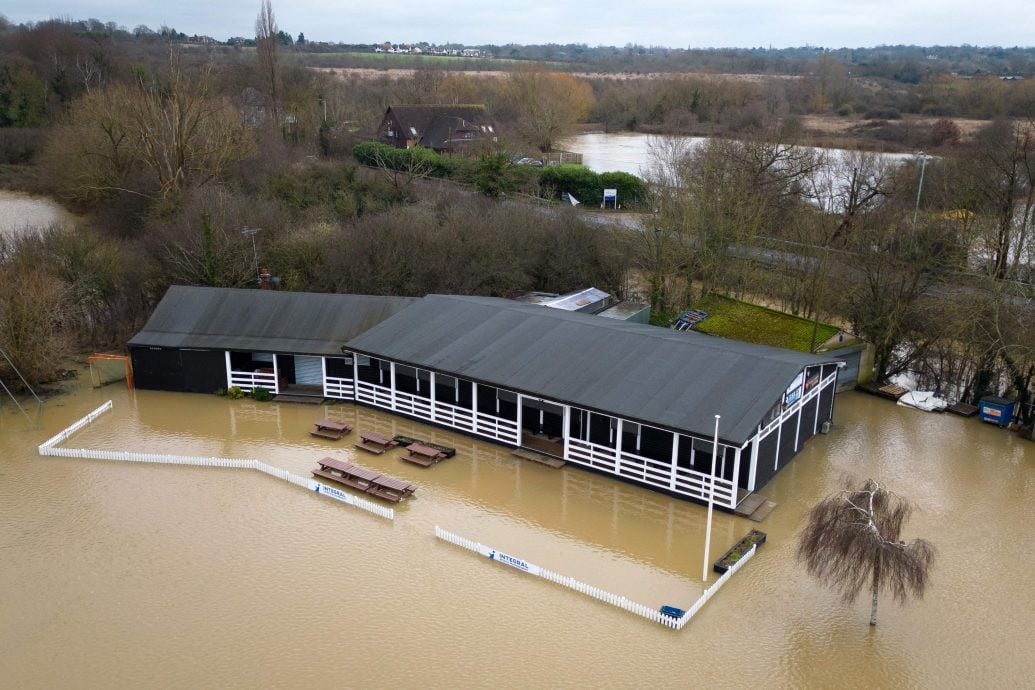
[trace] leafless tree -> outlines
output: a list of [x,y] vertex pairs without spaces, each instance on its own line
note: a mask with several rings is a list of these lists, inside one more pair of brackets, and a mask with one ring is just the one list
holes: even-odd
[[876,625],[878,594],[881,590],[890,591],[897,602],[904,604],[909,594],[921,599],[928,585],[935,552],[933,545],[922,539],[915,539],[908,544],[900,540],[902,526],[913,511],[913,505],[869,478],[860,488],[847,488],[819,502],[810,512],[807,523],[799,538],[797,555],[809,574],[841,593],[846,602],[852,603],[864,588],[869,586],[872,596],[870,625]]
[[255,25],[259,76],[268,90],[274,121],[279,123],[278,114],[279,85],[280,79],[278,57],[278,28],[270,0],[263,0]]

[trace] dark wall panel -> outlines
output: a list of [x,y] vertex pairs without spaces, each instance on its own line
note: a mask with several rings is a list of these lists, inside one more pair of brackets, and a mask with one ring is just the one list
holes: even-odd
[[816,411],[818,404],[819,397],[814,397],[802,407],[801,418],[801,425],[798,437],[798,445],[796,450],[800,450],[804,445],[806,441],[814,435],[814,430],[816,419]]
[[137,388],[149,390],[184,391],[183,374],[179,351],[174,349],[156,349],[143,347],[130,349],[130,353],[134,376],[134,383]]
[[778,434],[774,431],[761,441],[757,460],[756,473],[756,490],[760,489],[775,475],[776,471],[775,467],[778,450],[777,441]]
[[223,351],[182,350],[180,354],[183,386],[182,390],[190,392],[211,393],[227,387],[225,355]]
[[795,435],[798,419],[801,413],[800,410],[785,421],[782,426],[781,436],[779,446],[779,461],[778,466],[781,468],[792,459],[796,451],[795,444]]

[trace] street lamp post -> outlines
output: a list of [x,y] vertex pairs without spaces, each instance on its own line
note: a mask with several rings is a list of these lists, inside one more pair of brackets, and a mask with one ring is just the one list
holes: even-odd
[[703,572],[702,578],[705,583],[708,581],[708,570],[714,497],[714,488],[719,431],[719,422],[721,415],[715,414],[715,429],[713,443],[713,451],[711,461],[711,471],[709,481],[708,508],[704,553]]
[[257,252],[255,236],[259,229],[260,228],[245,228],[241,231],[242,234],[250,237],[252,242],[256,276],[257,286],[261,286],[261,280],[257,258]]

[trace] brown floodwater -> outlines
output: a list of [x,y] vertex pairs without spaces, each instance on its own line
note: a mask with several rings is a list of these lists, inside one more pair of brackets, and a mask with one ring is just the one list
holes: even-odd
[[[817,437],[762,491],[779,506],[762,524],[716,512],[712,541],[712,560],[754,526],[768,532],[769,540],[681,632],[670,629],[434,539],[435,525],[650,606],[688,606],[700,593],[706,508],[568,467],[558,471],[517,459],[506,449],[353,405],[304,406],[186,394],[90,388],[85,376],[69,394],[49,400],[36,429],[7,402],[0,405],[0,681],[4,687],[513,687],[747,686],[762,687],[1030,687],[1035,670],[1029,631],[1034,621],[1035,444],[973,419],[929,414],[851,392],[838,397],[832,434]],[[902,607],[882,598],[877,628],[868,626],[869,601],[848,605],[806,576],[793,557],[795,535],[812,503],[838,488],[843,472],[876,477],[920,506],[904,532],[932,540],[940,551],[927,597]],[[354,461],[419,485],[415,498],[398,506],[393,523],[256,472],[39,457],[36,445],[111,397],[115,408],[73,437],[65,446],[259,459],[305,476],[325,454]],[[401,433],[457,447],[457,457],[427,469],[403,463],[396,454],[355,457],[350,442],[313,439],[306,432],[323,415],[388,435]]]

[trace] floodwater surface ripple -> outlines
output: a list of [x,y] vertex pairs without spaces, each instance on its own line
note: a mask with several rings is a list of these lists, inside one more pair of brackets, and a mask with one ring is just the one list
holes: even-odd
[[[6,687],[552,687],[571,686],[958,687],[1025,686],[1035,677],[1029,634],[1035,606],[1031,577],[1035,515],[1035,444],[973,419],[929,414],[854,393],[838,395],[832,433],[815,438],[763,491],[779,506],[762,524],[716,512],[711,560],[755,526],[769,533],[768,542],[683,630],[677,632],[434,539],[435,525],[650,606],[691,604],[700,593],[706,509],[572,467],[555,470],[517,459],[504,448],[354,405],[306,406],[108,387],[92,390],[85,378],[67,394],[49,400],[35,429],[8,403],[0,406],[0,663]],[[929,538],[939,550],[929,594],[902,607],[882,598],[877,628],[868,626],[868,601],[848,605],[806,576],[794,558],[794,538],[810,505],[837,488],[845,472],[878,479],[919,505],[903,536]],[[354,461],[418,485],[414,500],[398,505],[393,523],[256,472],[40,457],[36,445],[110,398],[115,408],[63,444],[72,447],[255,458],[304,476],[326,455]],[[427,469],[405,464],[396,454],[356,456],[349,438],[337,443],[311,438],[307,430],[318,417],[342,419],[362,430],[409,435],[458,448],[457,457]]]

